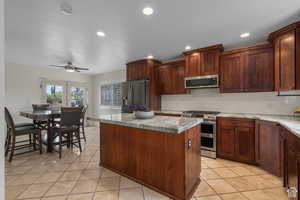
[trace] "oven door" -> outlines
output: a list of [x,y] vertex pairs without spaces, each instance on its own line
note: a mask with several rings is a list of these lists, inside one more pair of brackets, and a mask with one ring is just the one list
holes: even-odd
[[203,122],[201,125],[201,149],[212,151],[216,151],[216,123],[214,122]]

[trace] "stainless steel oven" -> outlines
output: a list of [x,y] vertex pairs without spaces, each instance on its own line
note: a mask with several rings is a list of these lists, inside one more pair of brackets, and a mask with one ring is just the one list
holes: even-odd
[[216,117],[219,112],[203,111],[186,111],[185,114],[188,114],[189,117],[203,118],[203,122],[201,124],[201,130],[199,135],[201,135],[201,155],[206,157],[215,158],[216,158],[216,138],[217,140],[216,135],[217,130],[216,123]]

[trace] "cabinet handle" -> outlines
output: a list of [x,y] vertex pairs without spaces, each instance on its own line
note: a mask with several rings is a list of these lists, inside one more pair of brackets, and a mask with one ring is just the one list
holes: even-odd
[[188,139],[187,144],[188,149],[190,149],[192,146],[192,140],[190,139]]

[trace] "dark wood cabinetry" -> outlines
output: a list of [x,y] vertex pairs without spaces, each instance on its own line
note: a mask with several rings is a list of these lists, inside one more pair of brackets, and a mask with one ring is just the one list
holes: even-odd
[[243,79],[243,72],[242,68],[244,60],[242,54],[243,53],[236,53],[232,54],[229,54],[221,56],[220,63],[220,91],[223,93],[236,93],[243,92],[243,86],[244,88]]
[[177,61],[161,64],[157,69],[159,85],[160,94],[184,94],[188,91],[184,88],[184,84],[185,64],[185,60],[179,60],[181,61]]
[[260,167],[273,174],[277,176],[282,176],[283,169],[282,164],[282,160],[280,140],[280,125],[276,123],[258,120],[256,120],[255,143],[255,158],[256,162]]
[[153,110],[160,110],[161,104],[161,97],[159,91],[158,83],[158,79],[156,70],[157,66],[161,64],[161,62],[156,60],[150,59],[146,59],[137,61],[127,63],[126,73],[127,81],[140,80],[144,79],[148,79],[150,82],[149,94],[150,98],[150,109]]
[[289,90],[300,89],[300,52],[299,54],[300,48],[300,34],[299,30],[300,26],[300,22],[292,24],[270,34],[269,41],[273,42],[274,46],[275,62],[275,89],[279,91]]
[[200,181],[201,162],[200,151],[201,145],[199,133],[200,131],[200,126],[194,127],[180,134],[170,134],[115,125],[100,123],[100,162],[101,166],[105,167],[121,174],[168,196],[173,199],[180,200],[190,199],[194,192]]
[[220,54],[223,50],[223,46],[221,45],[217,45],[213,46],[184,52],[185,57],[186,55],[186,60],[185,77],[192,77],[210,75],[214,75],[218,74],[219,70],[219,58]]
[[289,189],[295,189],[298,191],[297,196],[295,199],[298,200],[300,199],[299,190],[300,192],[300,138],[296,136],[292,133],[286,129],[282,127],[281,130],[281,140],[282,152],[281,154],[283,158],[282,161],[283,168],[284,186],[288,188]]
[[226,52],[220,57],[220,91],[223,93],[255,92],[265,92],[274,90],[274,80],[273,49],[271,44],[262,45]]
[[217,123],[218,123],[217,144],[217,153],[218,157],[249,163],[254,163],[255,135],[254,130],[254,120],[250,119],[228,118],[218,118]]

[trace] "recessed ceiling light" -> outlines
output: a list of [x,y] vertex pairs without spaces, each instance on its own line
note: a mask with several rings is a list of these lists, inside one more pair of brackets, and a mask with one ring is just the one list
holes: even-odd
[[245,38],[250,36],[250,33],[246,32],[247,33],[243,33],[239,36],[242,38]]
[[102,31],[98,31],[97,34],[97,36],[101,37],[105,37],[107,35]]
[[146,7],[143,9],[143,13],[146,15],[152,15],[154,11],[151,7]]
[[191,48],[191,46],[187,45],[185,48],[185,50],[190,50]]
[[154,58],[153,55],[148,55],[147,58],[149,59],[153,59]]

